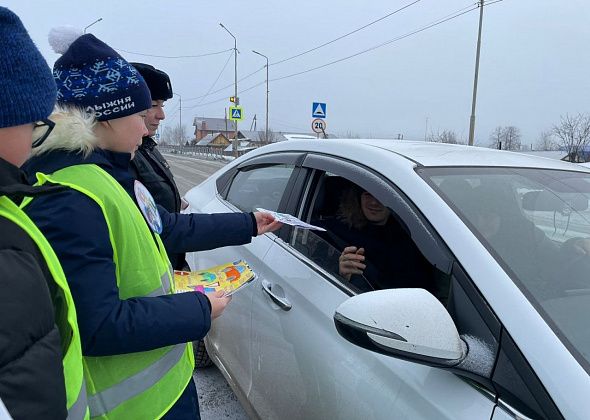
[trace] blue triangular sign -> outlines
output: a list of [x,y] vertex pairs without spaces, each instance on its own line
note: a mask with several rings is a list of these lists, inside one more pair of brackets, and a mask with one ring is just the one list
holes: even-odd
[[233,118],[239,118],[241,117],[241,113],[239,109],[234,109],[232,115]]
[[322,104],[318,103],[316,108],[315,109],[313,113],[314,115],[320,117],[325,115],[324,111],[322,107]]

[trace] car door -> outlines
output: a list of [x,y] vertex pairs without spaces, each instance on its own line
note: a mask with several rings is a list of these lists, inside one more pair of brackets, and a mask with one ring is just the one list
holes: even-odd
[[[310,250],[316,250],[318,240],[313,232],[291,229],[277,238],[264,259],[267,270],[254,289],[252,305],[252,388],[249,398],[261,418],[351,419],[428,418],[491,418],[494,407],[493,394],[449,372],[373,353],[350,344],[337,333],[333,319],[335,308],[355,293],[354,289],[329,269],[330,264],[319,263]],[[329,157],[309,154],[303,164],[307,181],[300,190],[292,192],[286,210],[308,221],[314,201],[320,196],[317,181],[322,174],[328,173],[348,179],[368,191],[399,214],[413,231],[412,236],[422,241],[421,251],[434,264],[449,275],[452,265],[450,256],[441,252],[441,247],[405,199],[372,171],[359,165]]]
[[[297,171],[295,164],[297,156],[293,154],[287,154],[249,160],[219,176],[215,183],[211,180],[209,188],[192,192],[190,198],[192,203],[202,201],[201,207],[193,210],[206,213],[254,211],[260,206],[269,210],[279,210],[282,198],[290,188]],[[252,287],[246,287],[233,295],[231,303],[227,306],[222,316],[213,321],[211,329],[206,338],[207,350],[232,384],[242,396],[247,395],[251,385],[251,349],[250,344]],[[263,258],[271,246],[275,237],[273,232],[252,239],[251,243],[241,246],[224,247],[190,254],[187,259],[194,270],[237,260],[244,259],[256,273],[264,274]]]

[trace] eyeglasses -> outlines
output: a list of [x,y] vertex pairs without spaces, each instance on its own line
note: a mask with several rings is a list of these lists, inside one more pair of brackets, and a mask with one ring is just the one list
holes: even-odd
[[40,146],[44,142],[55,127],[55,123],[49,119],[45,119],[34,123],[33,134],[35,140],[33,141],[32,146],[34,148]]

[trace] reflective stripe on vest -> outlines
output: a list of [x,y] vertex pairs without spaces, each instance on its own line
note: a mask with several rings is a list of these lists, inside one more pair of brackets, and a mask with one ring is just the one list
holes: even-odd
[[86,385],[83,380],[81,388],[78,394],[78,399],[74,402],[72,406],[68,408],[68,415],[67,420],[90,419],[89,410],[89,404],[87,396]]
[[[109,232],[119,296],[121,300],[139,297],[154,297],[174,293],[173,272],[160,236],[151,231],[134,201],[116,180],[96,165],[84,164],[62,169],[51,175],[36,174],[40,184],[49,182],[63,185],[76,190],[92,199],[100,207]],[[100,419],[159,418],[167,412],[184,391],[192,377],[194,362],[191,343],[186,343],[147,351],[99,357],[84,357],[84,370],[87,380],[88,395],[91,417]],[[78,308],[79,313],[85,308]]]
[[89,405],[93,416],[100,416],[106,414],[126,401],[138,395],[158,382],[179,362],[186,350],[187,344],[181,344],[172,347],[170,351],[163,356],[149,367],[102,392],[93,395],[89,400]]
[[153,297],[166,295],[171,293],[171,285],[170,272],[172,272],[172,267],[170,266],[168,270],[161,277],[162,287],[159,288],[152,292],[147,295],[149,297]]
[[61,336],[71,336],[67,348],[62,349],[65,386],[67,399],[68,419],[73,420],[89,419],[89,415],[86,391],[86,386],[83,375],[82,352],[76,314],[73,299],[62,268],[55,253],[44,236],[22,209],[6,197],[0,197],[0,215],[10,220],[24,230],[35,243],[43,256],[49,271],[55,283],[63,295],[66,313],[65,321],[66,325],[60,325],[62,320],[56,320]]

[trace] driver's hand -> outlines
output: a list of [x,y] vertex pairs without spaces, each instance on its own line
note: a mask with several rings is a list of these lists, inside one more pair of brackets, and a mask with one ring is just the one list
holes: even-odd
[[364,263],[365,259],[364,252],[365,252],[364,248],[358,248],[354,246],[349,246],[344,249],[339,258],[339,274],[346,279],[349,280],[353,274],[361,275],[366,267]]

